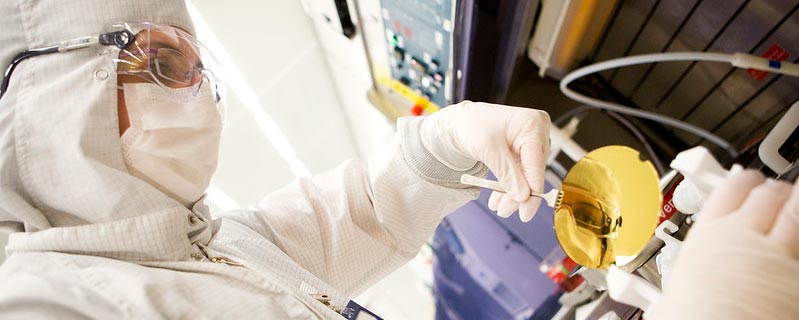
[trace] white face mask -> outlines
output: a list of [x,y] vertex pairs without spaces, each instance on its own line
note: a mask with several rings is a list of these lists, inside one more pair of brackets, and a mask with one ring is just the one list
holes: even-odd
[[164,89],[153,83],[135,83],[123,85],[125,101],[130,119],[130,126],[121,137],[123,156],[128,169],[131,174],[147,182],[188,207],[198,200],[204,193],[216,168],[222,128],[222,118],[218,111],[212,91],[206,85],[195,95],[195,88]]

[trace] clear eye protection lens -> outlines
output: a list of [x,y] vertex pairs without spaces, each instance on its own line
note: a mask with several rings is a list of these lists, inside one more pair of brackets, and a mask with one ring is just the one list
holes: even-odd
[[191,86],[202,80],[200,76],[201,72],[202,64],[180,51],[168,48],[160,48],[153,50],[154,54],[151,59],[155,68],[155,76],[162,82],[166,84],[170,87],[174,87]]
[[168,91],[183,92],[187,89],[197,95],[209,89],[223,119],[226,112],[224,104],[223,84],[221,80],[221,71],[218,63],[211,52],[191,34],[177,27],[167,25],[146,23],[122,23],[113,26],[118,30],[125,29],[135,35],[135,40],[129,45],[121,50],[114,60],[117,70],[119,85],[126,83],[138,83],[149,82],[160,86]]
[[598,235],[603,235],[603,230],[607,229],[605,222],[607,220],[602,211],[598,206],[584,203],[578,203],[570,207],[578,225],[584,228],[586,228]]

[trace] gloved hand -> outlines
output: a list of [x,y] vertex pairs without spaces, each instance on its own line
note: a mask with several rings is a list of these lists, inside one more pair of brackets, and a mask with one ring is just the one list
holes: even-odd
[[475,165],[477,161],[484,163],[507,189],[507,194],[496,192],[492,193],[488,206],[502,217],[509,217],[514,211],[519,210],[521,220],[525,222],[533,218],[540,203],[540,198],[530,197],[531,190],[543,193],[545,168],[549,150],[549,136],[550,118],[544,111],[485,103],[465,101],[448,107],[427,117],[422,124],[421,129],[422,142],[435,158],[453,170],[464,171]]
[[667,287],[662,297],[645,317],[651,319],[795,319],[799,313],[799,186],[766,179],[757,171],[744,171],[730,177],[712,193],[703,206],[696,224],[690,231],[678,256]]

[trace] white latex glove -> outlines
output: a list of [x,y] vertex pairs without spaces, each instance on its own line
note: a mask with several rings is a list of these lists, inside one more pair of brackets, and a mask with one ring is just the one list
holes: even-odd
[[647,320],[658,319],[797,319],[799,315],[799,187],[766,179],[757,171],[743,171],[730,177],[710,195],[703,207],[696,225],[692,228],[683,244],[663,295],[650,312],[645,315]]
[[422,143],[439,161],[454,170],[463,171],[472,167],[479,161],[487,166],[507,189],[507,194],[496,192],[492,193],[489,203],[490,209],[497,210],[500,216],[507,217],[519,209],[521,221],[527,222],[534,216],[540,203],[540,198],[530,197],[531,190],[543,193],[545,168],[549,150],[549,136],[550,118],[546,112],[538,110],[485,103],[465,101],[448,107],[427,117],[422,124],[421,131]]

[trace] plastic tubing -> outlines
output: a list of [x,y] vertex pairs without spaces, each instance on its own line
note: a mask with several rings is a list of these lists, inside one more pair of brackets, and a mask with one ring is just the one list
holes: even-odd
[[707,61],[733,63],[733,54],[697,52],[672,52],[668,53],[649,54],[633,56],[614,59],[586,66],[573,71],[566,75],[560,82],[560,89],[562,93],[571,99],[585,104],[592,107],[629,115],[654,121],[683,130],[703,138],[725,150],[734,157],[738,155],[738,151],[728,142],[722,138],[706,130],[692,124],[659,114],[589,97],[568,88],[570,83],[587,75],[606,70],[627,66],[659,62],[674,61]]

